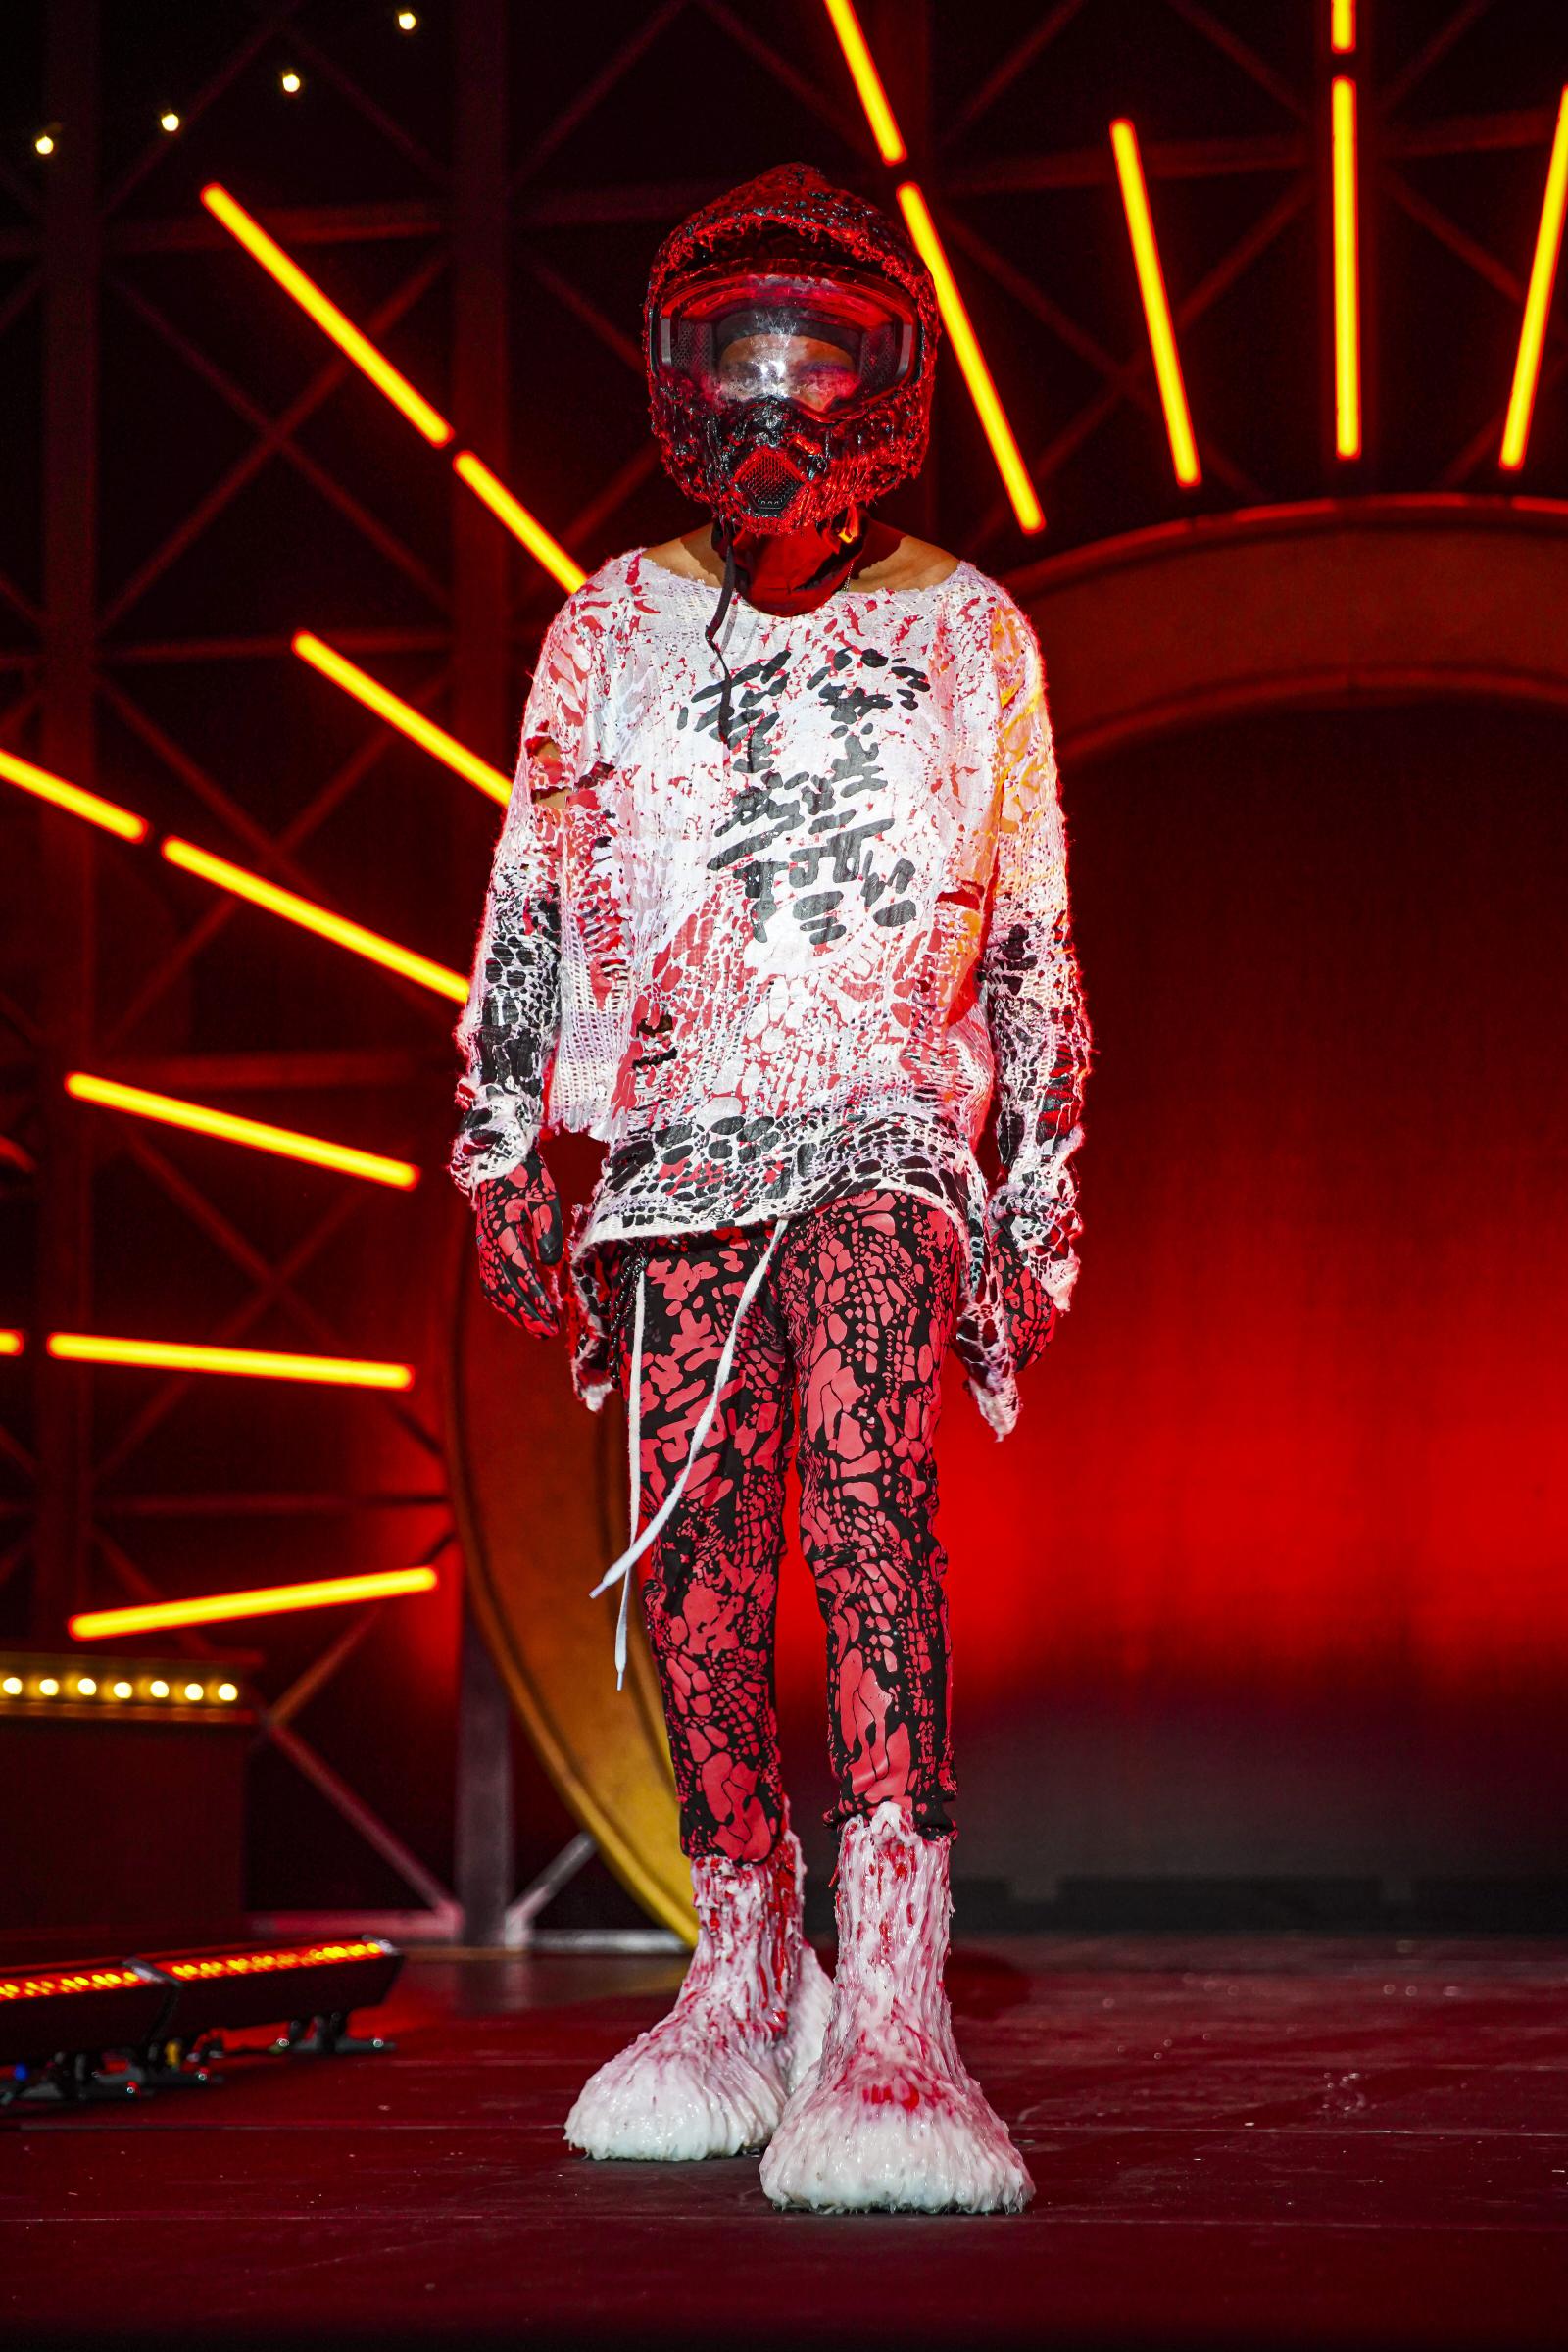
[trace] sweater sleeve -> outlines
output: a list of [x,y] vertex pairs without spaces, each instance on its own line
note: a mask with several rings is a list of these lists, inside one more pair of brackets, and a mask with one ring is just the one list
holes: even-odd
[[508,1173],[533,1150],[544,1124],[546,1096],[560,1031],[562,817],[560,808],[546,802],[577,776],[588,702],[589,664],[567,604],[546,635],[528,701],[514,786],[494,857],[467,1004],[455,1033],[464,1067],[457,1094],[461,1122],[450,1165],[457,1184],[468,1195],[483,1181]]
[[978,988],[997,1060],[998,1142],[1004,1176],[988,1206],[988,1223],[1008,1234],[1056,1305],[1065,1307],[1077,1271],[1077,1186],[1073,1155],[1082,1140],[1082,1097],[1090,1061],[1091,1036],[1071,932],[1065,835],[1040,650],[1029,622],[1008,599],[998,606],[993,635],[999,697],[1000,830]]

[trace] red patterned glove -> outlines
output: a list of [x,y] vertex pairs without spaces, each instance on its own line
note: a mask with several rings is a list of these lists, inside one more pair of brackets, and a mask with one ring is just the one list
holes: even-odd
[[536,1149],[507,1175],[480,1183],[474,1193],[481,1284],[492,1305],[517,1327],[535,1336],[553,1337],[561,1330],[562,1308],[558,1268],[563,1252],[563,1216],[557,1189]]
[[1004,1227],[994,1235],[995,1253],[1000,1275],[1003,1304],[1016,1369],[1023,1370],[1041,1355],[1053,1336],[1056,1310],[1054,1302]]

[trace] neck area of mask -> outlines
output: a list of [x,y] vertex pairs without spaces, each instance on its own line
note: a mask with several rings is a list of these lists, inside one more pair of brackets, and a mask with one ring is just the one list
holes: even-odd
[[776,533],[754,532],[715,521],[710,542],[726,565],[726,592],[739,595],[745,602],[769,614],[789,615],[815,611],[856,572],[884,560],[900,542],[901,534],[886,523],[851,515],[838,523]]

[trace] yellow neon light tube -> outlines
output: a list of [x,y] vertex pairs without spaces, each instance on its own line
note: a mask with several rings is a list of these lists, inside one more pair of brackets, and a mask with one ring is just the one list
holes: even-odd
[[1336,76],[1332,86],[1332,176],[1336,450],[1343,460],[1360,456],[1362,444],[1357,199],[1357,129],[1355,82],[1348,76]]
[[130,842],[143,841],[149,829],[145,819],[9,752],[0,749],[0,777],[44,801]]
[[487,795],[505,806],[511,797],[511,779],[311,632],[302,630],[292,639],[292,650],[321,674]]
[[339,916],[222,858],[212,856],[175,836],[160,845],[164,858],[293,923],[460,1004],[466,1004],[469,983],[459,973],[404,948],[366,927]]
[[64,1361],[135,1366],[381,1390],[407,1391],[414,1383],[413,1367],[391,1362],[72,1333],[49,1333],[45,1346],[50,1356]]
[[915,182],[901,183],[896,193],[912,242],[932,276],[943,321],[1019,524],[1030,535],[1044,528],[1045,517],[978,342],[924,196]]
[[852,0],[823,0],[883,163],[891,166],[905,161],[907,151]]
[[442,447],[454,438],[454,429],[237,201],[220,185],[213,182],[200,191],[203,205],[366,376],[433,446]]
[[1135,128],[1127,120],[1112,122],[1110,135],[1174,467],[1179,483],[1194,487],[1200,479],[1200,470]]
[[68,1630],[74,1639],[88,1641],[158,1630],[352,1603],[429,1591],[436,1587],[438,1578],[427,1566],[253,1590],[76,1614],[68,1621]]
[[419,1182],[419,1168],[407,1162],[86,1073],[71,1071],[64,1080],[66,1091],[74,1098],[140,1117],[348,1174],[397,1189],[411,1190]]
[[551,573],[567,594],[575,592],[588,575],[520,502],[472,452],[462,451],[453,458],[453,468],[465,483],[515,536],[542,566]]
[[1525,458],[1563,233],[1565,205],[1568,201],[1568,90],[1563,91],[1553,140],[1500,455],[1502,467],[1517,471]]

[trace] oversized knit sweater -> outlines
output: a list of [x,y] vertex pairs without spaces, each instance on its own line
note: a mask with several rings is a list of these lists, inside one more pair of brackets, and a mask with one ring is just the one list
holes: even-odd
[[[875,1185],[916,1192],[948,1211],[968,1241],[965,1294],[956,1345],[987,1420],[1004,1435],[1018,1408],[993,1239],[1001,1226],[1060,1306],[1076,1276],[1075,1152],[1090,1039],[1070,931],[1065,842],[1039,650],[1026,618],[1002,589],[966,563],[926,589],[840,590],[808,615],[772,616],[735,600],[719,640],[729,683],[705,637],[718,592],[634,552],[608,563],[569,599],[548,631],[527,705],[517,779],[496,853],[469,1002],[457,1035],[466,1062],[454,1173],[466,1190],[516,1166],[543,1133],[582,1130],[608,1146],[600,1180],[571,1237],[578,1392],[597,1405],[610,1386],[606,1245],[776,1219]],[[974,1153],[995,1091],[1003,1180],[990,1199]]]

